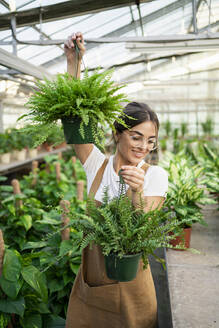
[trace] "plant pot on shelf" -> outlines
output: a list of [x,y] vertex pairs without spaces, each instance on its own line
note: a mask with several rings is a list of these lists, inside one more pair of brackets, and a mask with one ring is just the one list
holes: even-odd
[[38,152],[37,148],[33,148],[35,149],[29,149],[28,151],[28,155],[30,159],[31,157],[31,159],[36,157]]
[[44,150],[48,152],[51,152],[53,148],[51,144],[50,146],[47,142],[44,142],[43,145]]
[[[171,245],[175,247],[175,246],[182,245],[186,248],[190,248],[190,244],[191,234],[192,228],[190,227],[186,227],[188,228],[184,228],[181,234],[177,236],[173,239],[170,242]],[[174,249],[177,250],[182,251],[185,249]],[[172,235],[175,233],[171,232],[168,234]]]
[[67,144],[66,143],[65,141],[53,147],[56,149],[65,148]]
[[92,132],[92,131],[90,120],[87,126],[84,125],[84,139],[81,135],[79,129],[80,129],[81,119],[75,118],[64,118],[61,120],[63,126],[64,134],[66,141],[67,144],[81,144],[94,143],[94,138]]
[[11,159],[11,153],[3,153],[2,155],[1,153],[0,160],[2,164],[9,164]]
[[24,161],[26,158],[26,154],[27,150],[25,149],[21,149],[23,150],[16,150],[13,152],[14,158],[15,160],[20,161]]
[[109,279],[125,282],[133,280],[136,276],[138,269],[140,258],[141,260],[142,253],[134,254],[130,255],[126,255],[121,258],[119,258],[116,254],[112,253],[107,256],[104,256],[105,262],[106,273]]

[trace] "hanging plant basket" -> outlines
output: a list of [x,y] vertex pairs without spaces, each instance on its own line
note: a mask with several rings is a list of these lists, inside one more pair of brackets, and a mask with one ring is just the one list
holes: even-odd
[[131,255],[126,255],[121,258],[119,258],[116,254],[112,253],[107,256],[104,257],[105,261],[105,266],[107,275],[109,279],[125,282],[133,280],[136,277],[138,269],[139,263],[140,258],[141,260],[142,253],[135,254]]
[[62,122],[64,133],[65,139],[67,144],[84,144],[93,143],[95,142],[91,127],[91,123],[89,120],[88,126],[84,125],[84,139],[81,135],[79,129],[80,129],[81,119],[75,118],[65,118],[61,120]]

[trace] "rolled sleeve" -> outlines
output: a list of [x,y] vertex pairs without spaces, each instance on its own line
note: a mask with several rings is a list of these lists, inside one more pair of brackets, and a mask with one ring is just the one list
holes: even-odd
[[145,177],[144,192],[144,196],[159,196],[166,197],[166,196],[168,189],[168,175],[166,171],[161,167],[157,166],[151,166],[148,170],[148,171]]

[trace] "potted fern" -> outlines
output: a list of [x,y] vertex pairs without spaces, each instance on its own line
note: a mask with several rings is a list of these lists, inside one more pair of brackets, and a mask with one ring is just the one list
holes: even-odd
[[[52,126],[61,120],[63,125],[66,142],[70,144],[90,143],[103,144],[104,136],[103,130],[99,128],[107,125],[114,129],[113,122],[116,120],[125,125],[121,118],[123,114],[121,102],[126,102],[127,100],[124,94],[118,93],[122,86],[114,86],[111,80],[112,71],[103,72],[95,71],[90,77],[85,70],[84,78],[80,80],[73,77],[67,73],[63,74],[58,74],[56,79],[51,81],[47,79],[36,82],[37,91],[32,95],[27,103],[29,109],[28,113],[19,118],[28,117],[34,125],[44,127],[44,140],[45,140]],[[43,141],[41,136],[40,141]]]
[[87,204],[87,215],[83,214],[79,214],[77,219],[75,219],[75,213],[72,214],[73,219],[71,223],[75,229],[83,231],[84,237],[81,243],[81,249],[85,248],[90,244],[94,243],[100,246],[105,259],[105,265],[107,276],[111,279],[121,281],[129,281],[135,278],[138,268],[139,261],[142,257],[145,269],[148,263],[148,255],[151,254],[155,256],[154,252],[157,248],[170,246],[169,242],[173,237],[168,234],[172,229],[176,229],[180,225],[177,221],[170,218],[168,213],[163,210],[152,210],[146,213],[143,210],[143,201],[140,209],[135,209],[132,204],[131,200],[121,191],[119,196],[110,201],[108,195],[106,188],[103,200],[101,207],[97,207],[93,199],[88,199]]

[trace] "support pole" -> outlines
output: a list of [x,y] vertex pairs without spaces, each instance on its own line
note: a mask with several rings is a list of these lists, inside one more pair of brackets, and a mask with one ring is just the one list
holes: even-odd
[[136,3],[138,11],[140,24],[142,35],[143,37],[144,35],[144,31],[142,18],[141,14],[140,5],[140,0],[136,0]]
[[11,16],[11,20],[12,34],[13,39],[12,44],[13,50],[13,54],[17,56],[17,48],[16,33],[16,18],[13,14],[13,16]]
[[56,171],[56,177],[58,183],[61,179],[61,168],[60,163],[56,163],[55,167]]
[[[11,183],[13,187],[13,191],[16,196],[16,194],[19,195],[21,194],[19,181],[17,179],[13,179]],[[17,199],[16,202],[16,207],[19,208],[23,205],[23,203],[21,199]]]
[[76,168],[75,170],[76,157],[74,156],[72,156],[72,160],[73,168],[72,175],[74,178],[75,180],[76,178]]
[[50,171],[50,167],[49,163],[46,163],[45,168],[46,173],[48,173],[49,175]]
[[38,163],[39,165],[38,161],[32,161],[32,171],[33,175],[32,186],[35,186],[37,182],[37,175]]
[[197,13],[196,0],[192,0],[192,5],[193,21],[193,29],[195,34],[198,34],[197,24],[196,11]]
[[3,265],[4,255],[5,249],[3,235],[1,228],[0,230],[0,276],[2,275]]
[[[69,217],[68,216],[70,204],[70,202],[66,200],[62,200],[61,202],[60,200],[60,205],[63,211],[61,218],[62,218],[62,227],[64,227],[68,225],[70,221]],[[66,228],[61,231],[61,236],[62,240],[69,240],[70,238],[70,228]]]
[[83,201],[84,187],[84,182],[83,180],[79,180],[78,182],[77,180],[77,199]]

